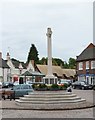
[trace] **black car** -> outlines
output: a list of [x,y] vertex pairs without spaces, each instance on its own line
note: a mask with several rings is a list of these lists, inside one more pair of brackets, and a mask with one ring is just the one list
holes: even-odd
[[73,83],[72,84],[72,88],[74,89],[78,88],[79,89],[86,90],[84,89],[88,90],[86,89],[92,89],[92,85],[85,84],[87,83],[83,81],[77,81]]
[[2,84],[2,88],[11,88],[15,85],[11,82],[3,82]]
[[92,89],[95,90],[95,86],[94,84]]

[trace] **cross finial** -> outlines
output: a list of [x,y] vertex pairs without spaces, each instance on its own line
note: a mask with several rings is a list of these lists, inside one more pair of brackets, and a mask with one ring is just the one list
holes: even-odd
[[51,28],[47,28],[47,33],[45,34],[49,37],[51,37],[52,33]]

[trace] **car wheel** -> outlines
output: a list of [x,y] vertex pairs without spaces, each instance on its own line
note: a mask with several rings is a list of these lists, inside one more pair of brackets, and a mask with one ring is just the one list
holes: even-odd
[[86,88],[83,87],[80,89],[84,90]]
[[95,85],[91,88],[94,90],[95,90]]

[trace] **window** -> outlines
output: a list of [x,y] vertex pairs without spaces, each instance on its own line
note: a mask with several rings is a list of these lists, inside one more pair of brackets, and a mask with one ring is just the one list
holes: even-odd
[[29,89],[29,86],[28,85],[24,85],[23,84],[22,89]]
[[83,70],[83,62],[80,62],[79,65],[79,70]]
[[93,61],[91,61],[91,69],[95,69],[95,60]]
[[18,90],[21,89],[21,86],[19,85],[15,86],[14,85],[14,90]]
[[89,69],[89,61],[86,61],[86,69]]

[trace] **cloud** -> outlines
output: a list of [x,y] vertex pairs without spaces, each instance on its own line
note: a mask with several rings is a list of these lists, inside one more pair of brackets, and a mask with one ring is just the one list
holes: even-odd
[[7,2],[3,2],[2,11],[2,29],[3,51],[4,57],[10,46],[11,56],[21,60],[26,60],[27,53],[29,50],[30,45],[33,43],[37,47],[39,54],[40,58],[44,56],[47,56],[47,44],[46,31],[47,27],[51,27],[53,32],[52,39],[52,47],[53,57],[58,57],[67,60],[70,56],[74,57],[78,55],[81,51],[85,47],[91,42],[93,41],[92,32],[93,25],[92,21],[93,11],[92,2],[88,3],[89,2],[81,3],[83,2],[77,3],[76,2],[70,3],[72,2],[66,3],[59,3],[57,4],[53,2],[48,4],[44,3],[31,4],[31,1],[30,4],[22,2],[21,3],[17,2],[16,3],[10,2],[10,4]]

